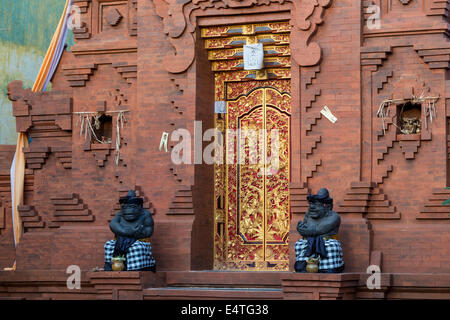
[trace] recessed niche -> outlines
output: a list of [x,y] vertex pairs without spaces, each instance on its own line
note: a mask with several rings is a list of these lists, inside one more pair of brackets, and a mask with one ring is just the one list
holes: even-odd
[[399,134],[404,134],[408,135],[413,134],[420,134],[422,130],[421,116],[422,114],[422,104],[418,103],[407,102],[402,104],[397,105],[397,126]]
[[107,144],[112,142],[112,117],[104,114],[103,114],[99,117],[93,117],[92,120],[92,124],[95,135],[95,138],[93,135],[91,142],[92,143],[103,143]]

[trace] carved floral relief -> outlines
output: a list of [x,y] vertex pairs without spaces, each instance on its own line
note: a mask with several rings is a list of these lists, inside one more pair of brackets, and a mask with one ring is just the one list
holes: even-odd
[[311,42],[311,38],[317,30],[318,25],[322,24],[323,20],[322,18],[324,10],[331,4],[331,0],[180,0],[153,0],[155,5],[157,14],[162,18],[164,26],[164,31],[175,51],[167,54],[164,63],[167,70],[171,73],[181,73],[188,69],[194,60],[195,56],[195,38],[194,33],[196,29],[196,20],[191,18],[192,13],[197,10],[203,10],[207,12],[210,9],[238,9],[249,8],[253,6],[269,5],[275,3],[291,7],[291,38],[297,39],[291,43],[292,58],[301,66],[312,66],[318,64],[321,58],[321,47],[315,42]]

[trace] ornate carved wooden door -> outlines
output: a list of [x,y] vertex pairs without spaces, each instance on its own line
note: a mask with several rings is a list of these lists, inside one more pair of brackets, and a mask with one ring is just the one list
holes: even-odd
[[[214,270],[288,270],[288,235],[290,223],[289,192],[290,166],[290,114],[291,110],[290,83],[291,74],[290,25],[288,21],[202,27],[201,33],[215,79],[215,99],[218,111],[226,104],[226,112],[215,113],[215,127],[225,135],[223,164],[214,164],[215,201],[214,208]],[[244,70],[243,45],[263,43],[264,59],[264,68],[257,70]]]
[[219,233],[222,237],[215,244],[215,269],[262,270],[288,270],[288,237],[290,222],[289,197],[290,121],[290,80],[277,80],[230,82],[226,84],[227,112],[220,127],[225,137],[224,165],[216,165],[216,194],[218,201],[216,208],[216,218]]

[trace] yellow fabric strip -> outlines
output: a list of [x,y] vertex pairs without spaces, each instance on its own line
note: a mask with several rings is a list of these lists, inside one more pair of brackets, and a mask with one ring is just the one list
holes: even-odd
[[16,244],[19,243],[22,233],[22,224],[20,216],[18,210],[18,205],[23,204],[24,189],[25,167],[25,157],[23,152],[23,148],[28,146],[28,140],[26,134],[20,133],[18,137],[16,148],[15,169],[14,197],[15,210],[14,219],[14,232],[15,236]]

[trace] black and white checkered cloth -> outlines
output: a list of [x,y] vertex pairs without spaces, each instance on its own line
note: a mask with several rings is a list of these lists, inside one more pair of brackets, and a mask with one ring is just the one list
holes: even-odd
[[[156,262],[152,255],[151,249],[151,245],[149,242],[145,242],[137,240],[133,244],[129,249],[126,256],[126,262],[127,270],[138,270],[149,267],[153,267],[156,263]],[[111,259],[113,254],[116,241],[115,240],[111,240],[106,242],[104,247],[105,257],[105,262],[111,263]]]
[[[329,240],[324,240],[327,256],[326,258],[322,258],[319,263],[319,270],[325,270],[337,268],[342,267],[344,264],[343,257],[343,253],[340,241],[333,239],[327,239]],[[301,239],[295,243],[296,261],[305,261],[310,257],[304,256],[308,245],[306,239]]]

